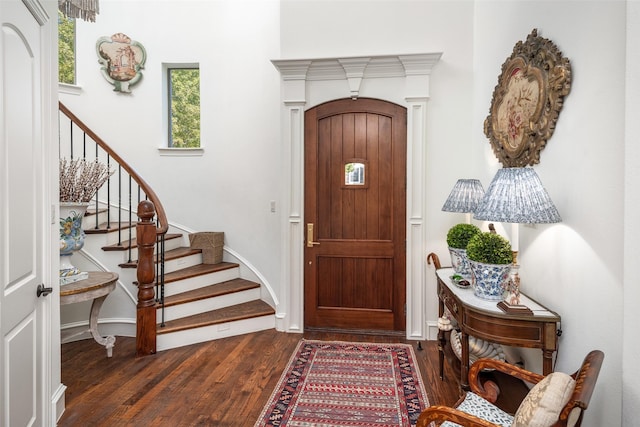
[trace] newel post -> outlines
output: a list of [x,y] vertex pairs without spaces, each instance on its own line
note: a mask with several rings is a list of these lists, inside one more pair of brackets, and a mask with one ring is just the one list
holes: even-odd
[[138,280],[137,307],[136,356],[142,356],[156,353],[156,313],[154,289],[155,281],[154,248],[156,241],[156,225],[152,220],[155,215],[155,206],[151,201],[145,200],[138,204],[138,216],[140,220],[136,226],[136,237],[138,249],[137,282]]

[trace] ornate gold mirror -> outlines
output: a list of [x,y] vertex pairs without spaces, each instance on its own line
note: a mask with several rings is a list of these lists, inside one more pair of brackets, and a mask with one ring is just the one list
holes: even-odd
[[484,122],[484,133],[489,139],[495,154],[504,167],[522,167],[539,163],[540,153],[553,133],[563,102],[563,98],[569,93],[571,84],[571,67],[569,61],[550,40],[538,36],[535,28],[524,42],[520,41],[515,45],[511,56],[503,63],[501,73],[494,91],[489,115]]

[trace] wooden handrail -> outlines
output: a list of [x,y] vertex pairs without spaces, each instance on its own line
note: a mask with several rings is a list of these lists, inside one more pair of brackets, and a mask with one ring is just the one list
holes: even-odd
[[109,146],[75,115],[61,102],[59,102],[59,110],[63,113],[88,136],[115,160],[131,177],[140,187],[147,196],[149,200],[153,203],[157,217],[157,226],[156,234],[166,234],[169,226],[165,210],[157,195],[153,190],[131,166],[125,161]]

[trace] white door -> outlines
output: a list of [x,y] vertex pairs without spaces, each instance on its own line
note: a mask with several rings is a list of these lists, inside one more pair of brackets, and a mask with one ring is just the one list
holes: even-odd
[[50,264],[44,260],[50,253],[45,220],[45,183],[48,178],[42,175],[48,170],[44,145],[41,46],[45,41],[41,34],[43,17],[33,7],[39,6],[38,1],[0,0],[0,91],[2,98],[0,109],[0,173],[2,177],[0,189],[0,274],[1,278],[0,299],[0,396],[1,426],[14,427],[42,425],[47,406],[44,383],[48,371],[43,353],[44,343],[44,313],[48,312],[44,296],[37,298],[37,287],[50,277],[44,270]]

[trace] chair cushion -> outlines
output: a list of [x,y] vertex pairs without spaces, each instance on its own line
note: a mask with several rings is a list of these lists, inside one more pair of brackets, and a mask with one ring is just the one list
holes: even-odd
[[[513,416],[503,411],[499,408],[476,394],[472,392],[467,392],[464,400],[458,405],[456,409],[478,417],[503,427],[512,427]],[[458,426],[460,425],[449,421],[445,421],[440,427],[451,427]]]
[[562,409],[568,402],[573,392],[575,385],[574,379],[570,376],[561,372],[555,372],[548,375],[531,389],[520,405],[514,416],[513,427],[548,427],[558,420],[559,415]]

